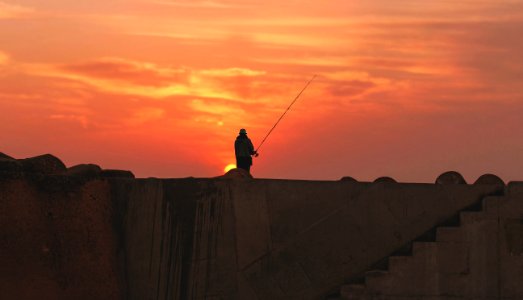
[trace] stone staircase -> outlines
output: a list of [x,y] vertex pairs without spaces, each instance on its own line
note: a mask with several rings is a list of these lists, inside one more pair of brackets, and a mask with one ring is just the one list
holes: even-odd
[[[499,240],[501,235],[500,214],[500,208],[508,202],[506,196],[487,196],[476,206],[460,212],[450,220],[433,229],[411,243],[377,264],[374,269],[368,271],[344,285],[335,293],[327,297],[327,299],[352,300],[399,300],[414,299],[418,300],[469,299],[520,299],[501,297],[501,290],[499,264],[500,251]],[[479,285],[481,289],[473,288]]]

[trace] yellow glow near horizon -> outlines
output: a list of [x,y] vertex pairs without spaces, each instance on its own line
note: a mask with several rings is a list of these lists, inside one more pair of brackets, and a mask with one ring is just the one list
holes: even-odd
[[234,164],[229,164],[224,168],[224,172],[226,173],[235,168],[236,168],[236,165]]

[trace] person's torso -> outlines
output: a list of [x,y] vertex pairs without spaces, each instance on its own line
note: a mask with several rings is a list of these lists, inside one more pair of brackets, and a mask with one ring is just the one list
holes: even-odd
[[246,138],[242,138],[238,137],[235,142],[235,152],[236,156],[243,157],[250,157],[252,144],[249,138],[245,137]]

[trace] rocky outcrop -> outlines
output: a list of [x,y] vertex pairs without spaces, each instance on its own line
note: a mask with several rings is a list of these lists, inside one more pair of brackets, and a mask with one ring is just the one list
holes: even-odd
[[15,159],[10,156],[1,152],[0,153],[0,159]]
[[82,178],[95,178],[100,176],[102,172],[102,170],[98,165],[92,164],[79,164],[81,165],[76,165],[67,169],[67,170],[64,175]]
[[18,173],[22,171],[22,164],[18,161],[15,159],[11,158],[7,156],[0,156],[0,172],[7,172]]
[[124,170],[118,170],[109,169],[105,170],[102,170],[100,174],[101,177],[104,178],[126,178],[131,179],[135,178],[134,174],[130,171]]
[[42,155],[30,158],[20,160],[21,165],[24,172],[36,173],[45,174],[60,174],[66,171],[66,166],[61,160],[54,156],[50,154]]
[[495,185],[504,186],[505,184],[503,180],[499,177],[495,175],[491,174],[484,174],[478,178],[474,184],[480,184]]
[[373,182],[378,183],[396,183],[398,182],[394,179],[390,177],[380,177],[378,178]]
[[341,178],[340,181],[347,182],[357,182],[357,180],[352,177],[349,176],[345,176]]
[[451,171],[441,174],[436,180],[436,184],[441,184],[445,185],[454,184],[466,184],[465,180],[461,174],[455,171]]

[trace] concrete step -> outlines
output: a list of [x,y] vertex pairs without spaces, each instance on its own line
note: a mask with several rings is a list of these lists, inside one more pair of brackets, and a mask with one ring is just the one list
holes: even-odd
[[466,225],[473,224],[481,221],[484,220],[485,216],[484,212],[475,212],[465,211],[460,213],[460,224],[461,226]]
[[436,242],[459,242],[463,241],[463,232],[461,228],[459,227],[438,227],[436,233]]
[[414,257],[417,256],[424,255],[428,252],[431,252],[436,251],[437,246],[437,242],[414,242],[412,248],[412,253]]
[[378,277],[389,274],[389,272],[388,271],[380,270],[373,270],[365,272],[365,276],[366,280],[368,278]]
[[505,203],[506,199],[505,197],[501,196],[488,196],[483,199],[482,202],[483,211],[487,212],[492,211],[497,212],[500,206],[501,206]]
[[372,293],[372,291],[377,291],[381,290],[389,284],[386,283],[388,283],[391,273],[388,271],[380,271],[376,270],[374,271],[370,271],[365,273],[365,284],[367,293]]
[[389,272],[394,273],[402,271],[408,263],[412,260],[412,256],[393,256],[389,257]]
[[346,300],[365,300],[366,298],[366,287],[365,285],[357,284],[350,284],[348,285],[343,285],[340,290],[340,295],[341,299]]

